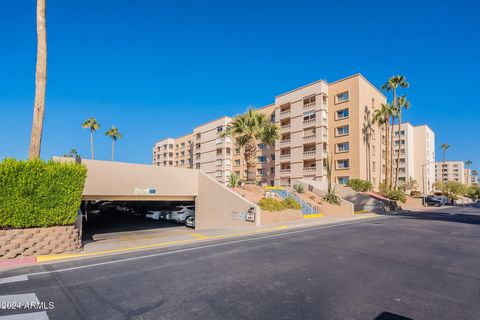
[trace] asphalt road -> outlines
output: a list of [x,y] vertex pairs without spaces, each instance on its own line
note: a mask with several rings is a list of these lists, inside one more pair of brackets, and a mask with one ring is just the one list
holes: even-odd
[[0,310],[0,316],[26,313],[28,317],[19,319],[77,319],[317,319],[480,319],[480,209],[454,208],[431,212],[386,217],[330,227],[319,227],[205,244],[142,252],[19,269],[1,273],[0,278],[27,274],[27,280],[21,277],[0,281],[0,301],[18,294],[17,300],[35,297],[41,302],[54,304],[54,308],[42,312],[30,310]]

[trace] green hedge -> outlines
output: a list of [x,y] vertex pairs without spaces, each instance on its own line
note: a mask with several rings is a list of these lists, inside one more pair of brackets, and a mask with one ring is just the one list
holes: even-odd
[[45,162],[41,160],[22,161],[11,159],[4,159],[0,164],[0,228],[14,228],[45,227],[59,225],[70,225],[74,223],[81,201],[81,197],[86,177],[86,167],[73,163]]

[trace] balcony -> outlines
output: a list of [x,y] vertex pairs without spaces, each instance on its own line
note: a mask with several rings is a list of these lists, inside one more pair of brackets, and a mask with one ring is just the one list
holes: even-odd
[[282,144],[288,144],[292,141],[289,139],[283,139],[285,140],[281,140],[280,143],[280,144],[284,145]]
[[287,154],[281,154],[280,157],[281,159],[285,159],[290,158],[291,154],[289,153]]
[[280,174],[290,174],[291,170],[290,168],[286,169],[280,169]]
[[287,124],[281,125],[282,130],[283,129],[287,129],[291,128],[291,124],[289,123]]
[[303,109],[307,109],[312,108],[316,106],[316,103],[314,102],[310,103],[306,103],[308,104],[303,105]]
[[316,135],[314,134],[309,134],[311,135],[307,135],[302,138],[305,140],[310,140],[315,139]]
[[316,154],[316,150],[307,150],[309,151],[304,151],[303,154],[305,156],[315,156]]
[[284,118],[288,116],[290,116],[291,111],[289,108],[288,110],[280,111],[280,118]]
[[316,167],[304,167],[303,170],[304,172],[309,173],[315,173],[316,171]]
[[303,122],[304,125],[309,124],[313,124],[317,121],[316,120],[315,118],[311,119],[305,120]]

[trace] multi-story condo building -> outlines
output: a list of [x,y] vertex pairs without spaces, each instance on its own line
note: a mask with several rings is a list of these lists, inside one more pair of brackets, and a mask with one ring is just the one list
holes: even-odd
[[291,179],[323,179],[327,173],[324,167],[324,160],[327,153],[328,137],[328,84],[322,80],[275,97],[275,121],[280,128],[280,138],[275,148],[275,159],[279,159],[275,164],[275,185],[290,185]]
[[393,149],[394,169],[393,167],[394,176],[396,176],[397,161],[399,161],[398,170],[398,184],[400,185],[411,178],[417,181],[419,187],[423,190],[424,186],[426,192],[431,192],[435,181],[435,136],[433,131],[427,125],[413,126],[409,123],[402,123],[399,129],[396,124],[392,129],[394,141],[393,145]]
[[471,174],[470,185],[478,185],[478,176],[476,175]]
[[436,181],[439,182],[456,181],[461,183],[465,183],[465,170],[463,161],[446,161],[444,165],[443,162],[436,162],[435,164],[436,174],[435,172]]
[[[277,96],[273,104],[257,109],[278,125],[280,132],[280,138],[273,147],[258,144],[257,180],[268,184],[285,185],[296,179],[305,179],[326,180],[325,159],[329,158],[332,163],[332,175],[335,183],[346,184],[350,178],[358,178],[371,181],[375,187],[383,181],[385,172],[385,130],[372,123],[374,111],[387,101],[385,96],[361,75],[357,74],[331,83],[321,80]],[[237,147],[234,139],[220,136],[233,119],[225,116],[218,119],[196,127],[193,133],[177,139],[166,139],[156,143],[153,152],[154,164],[181,166],[200,169],[214,177],[221,182],[226,182],[230,173],[234,172],[241,178],[246,178],[246,167],[243,156],[243,150]],[[399,162],[405,161],[400,170],[399,180],[407,179],[411,176],[420,183],[423,164],[434,161],[434,152],[435,148],[433,131],[426,126],[414,127],[408,124],[404,124],[397,140],[401,147],[402,139],[407,148],[399,148],[399,152],[406,152]],[[429,190],[435,178],[433,165],[426,165],[425,182]],[[165,150],[170,150],[170,145],[182,149],[181,141],[185,142],[185,155],[175,149],[165,155]]]

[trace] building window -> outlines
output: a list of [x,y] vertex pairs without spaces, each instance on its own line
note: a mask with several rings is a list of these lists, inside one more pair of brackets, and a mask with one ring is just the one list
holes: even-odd
[[222,138],[217,138],[216,140],[216,144],[221,144],[222,142]]
[[343,92],[336,95],[336,103],[340,103],[345,102],[349,100],[349,92],[347,91],[345,92]]
[[180,160],[180,164],[182,167],[185,163],[185,161],[184,160]]
[[349,110],[348,108],[346,109],[339,110],[336,112],[337,116],[337,120],[347,118],[349,117]]
[[341,136],[349,134],[349,125],[346,125],[338,127],[336,129],[336,134],[337,136]]
[[235,155],[239,155],[240,153],[240,148],[236,148],[235,151]]
[[263,175],[264,173],[264,169],[262,168],[258,169],[257,170],[257,175]]
[[218,133],[221,133],[223,130],[223,126],[219,126],[216,128],[216,132]]
[[349,159],[344,159],[340,160],[337,160],[337,169],[348,169],[349,167]]
[[270,169],[270,173],[273,174],[275,173],[275,168],[273,167],[271,168]]
[[310,112],[305,112],[304,114],[303,121],[314,120],[316,118],[316,114],[315,111],[308,111]]
[[200,169],[200,163],[196,163],[195,167],[196,169]]
[[240,159],[236,159],[235,162],[235,166],[240,166],[241,162],[241,160]]
[[346,185],[349,181],[349,176],[341,176],[337,178],[338,184]]
[[262,163],[266,161],[266,157],[264,156],[259,156],[258,158],[258,162]]
[[303,105],[306,106],[311,105],[309,104],[314,104],[316,100],[315,97],[316,99],[315,95],[311,95],[313,96],[305,97],[303,100]]
[[337,152],[348,152],[349,150],[349,142],[345,142],[343,143],[338,143],[337,146]]
[[259,144],[257,146],[259,150],[261,150],[265,149],[266,145],[263,143]]

